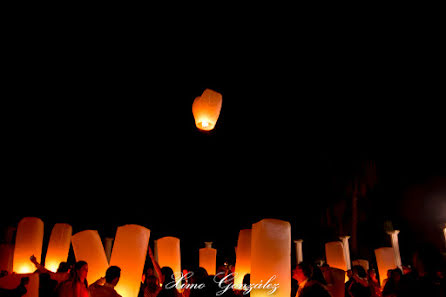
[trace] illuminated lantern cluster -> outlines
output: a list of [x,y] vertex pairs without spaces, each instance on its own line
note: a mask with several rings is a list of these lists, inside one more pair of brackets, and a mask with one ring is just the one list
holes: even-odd
[[207,271],[208,275],[215,275],[216,273],[216,258],[217,250],[213,248],[212,247],[212,242],[205,242],[205,246],[206,247],[199,249],[199,266],[203,268]]
[[192,110],[195,121],[196,127],[201,130],[208,131],[213,130],[217,122],[218,118],[220,114],[222,103],[222,95],[214,90],[207,89],[202,93],[203,94],[195,99],[192,106]]
[[45,267],[52,272],[56,272],[61,262],[66,262],[67,260],[71,242],[72,230],[71,225],[67,224],[58,223],[54,225],[51,233],[45,260]]
[[34,255],[39,263],[41,258],[44,230],[44,222],[38,218],[32,217],[24,217],[18,224],[15,245],[13,260],[13,272],[22,274],[35,272],[36,268],[30,260],[30,256]]
[[272,282],[279,285],[276,291],[273,294],[271,288],[254,288],[251,293],[251,297],[263,297],[267,296],[284,297],[289,297],[291,293],[291,225],[287,222],[275,219],[265,219],[252,225],[251,252],[251,273],[250,278],[251,284],[265,284],[273,276],[277,277]]

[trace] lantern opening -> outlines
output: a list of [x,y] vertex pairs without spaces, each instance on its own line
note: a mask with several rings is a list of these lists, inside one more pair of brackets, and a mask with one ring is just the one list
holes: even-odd
[[203,130],[208,131],[213,129],[215,125],[209,122],[209,121],[204,120],[200,122],[198,122],[197,127],[201,130]]

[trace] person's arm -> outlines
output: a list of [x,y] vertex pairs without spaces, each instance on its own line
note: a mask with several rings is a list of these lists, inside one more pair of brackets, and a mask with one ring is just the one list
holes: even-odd
[[37,262],[37,260],[35,256],[33,254],[30,258],[30,260],[35,266],[37,270],[41,273],[46,273],[53,274],[53,272],[48,270],[44,266]]
[[162,276],[161,269],[159,265],[154,258],[152,250],[150,246],[149,247],[149,255],[151,259],[154,269],[157,275],[158,279],[160,283],[163,283],[165,281],[162,278]]

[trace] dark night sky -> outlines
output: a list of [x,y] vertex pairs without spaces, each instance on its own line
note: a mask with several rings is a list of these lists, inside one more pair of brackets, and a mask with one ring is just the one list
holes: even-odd
[[[304,237],[309,246],[320,248],[332,236],[320,223],[320,216],[324,209],[344,195],[336,189],[336,181],[348,176],[361,160],[373,159],[377,162],[379,183],[373,194],[372,220],[377,244],[390,244],[382,234],[384,220],[392,220],[395,226],[408,229],[407,240],[445,221],[445,196],[440,195],[445,185],[444,115],[439,117],[440,103],[428,100],[444,98],[444,94],[429,57],[412,59],[413,53],[394,43],[357,45],[341,50],[333,43],[330,49],[308,45],[304,47],[274,46],[272,51],[244,44],[223,44],[225,51],[205,51],[202,47],[193,55],[170,46],[156,48],[153,54],[145,57],[141,48],[133,55],[80,46],[65,54],[63,46],[43,55],[28,53],[15,60],[7,78],[9,99],[3,110],[3,201],[13,201],[2,209],[2,224],[15,224],[22,216],[38,216],[44,220],[49,234],[52,223],[70,222],[76,232],[86,229],[97,229],[105,236],[113,236],[117,226],[129,223],[141,224],[152,230],[151,240],[168,235],[181,237],[183,248],[183,259],[191,264],[196,249],[210,239],[230,257],[239,231],[263,218],[273,217],[289,220],[293,227],[293,237]],[[216,129],[207,135],[196,130],[191,111],[192,102],[207,87],[223,93],[222,112]],[[397,205],[419,205],[401,210]],[[211,48],[220,44],[212,40],[207,46]],[[440,206],[431,208],[432,199]],[[429,240],[442,233],[433,233]],[[441,239],[433,239],[438,246]]]

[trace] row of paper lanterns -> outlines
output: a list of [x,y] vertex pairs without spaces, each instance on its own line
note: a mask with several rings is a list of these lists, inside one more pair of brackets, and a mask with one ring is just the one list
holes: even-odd
[[[150,229],[137,225],[125,225],[117,228],[112,251],[111,244],[106,244],[105,250],[97,230],[86,230],[72,235],[72,227],[67,224],[54,224],[49,241],[45,261],[45,268],[55,272],[60,263],[67,260],[70,244],[72,244],[76,260],[85,260],[89,266],[87,282],[91,283],[104,276],[106,270],[111,264],[122,268],[121,277],[116,289],[123,297],[137,297],[147,253],[150,234]],[[234,285],[237,289],[241,285],[245,274],[250,274],[252,284],[258,284],[276,275],[274,282],[280,284],[274,296],[289,296],[291,284],[291,227],[289,222],[273,219],[265,219],[252,225],[252,229],[246,229],[240,230],[236,250],[236,259]],[[39,218],[27,217],[19,221],[13,253],[12,271],[18,274],[9,277],[0,278],[0,287],[4,287],[9,278],[19,282],[18,275],[31,273],[36,269],[29,259],[30,255],[35,255],[40,263],[43,241],[44,223]],[[164,237],[155,241],[155,255],[161,267],[168,266],[172,268],[174,272],[181,272],[181,263],[180,240],[174,237]],[[398,229],[388,233],[391,237],[392,247],[385,247],[374,250],[379,274],[383,277],[389,269],[402,268],[398,242]],[[340,241],[329,242],[325,244],[326,260],[330,267],[345,271],[351,269],[348,236],[343,236]],[[211,243],[206,243],[205,247],[199,250],[199,266],[205,268],[210,275],[216,274],[216,258],[217,250],[211,247]],[[297,262],[301,262],[303,258],[302,247],[302,240],[295,240]],[[5,256],[11,257],[11,250],[0,249],[0,260],[4,261]],[[251,291],[251,296],[262,296],[267,293],[264,288]],[[368,260],[356,260],[352,262],[368,269]],[[446,227],[444,231],[446,240]]]

